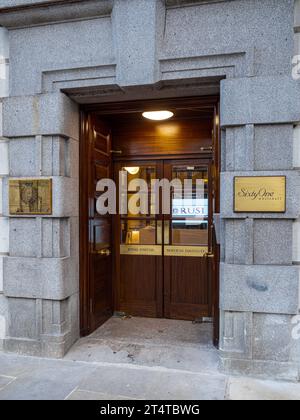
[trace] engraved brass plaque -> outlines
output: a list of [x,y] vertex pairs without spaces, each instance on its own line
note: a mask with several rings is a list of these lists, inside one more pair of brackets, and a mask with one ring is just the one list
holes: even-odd
[[133,255],[138,256],[136,255],[153,256],[161,256],[162,254],[162,246],[158,245],[121,245],[120,248],[120,254],[123,255]]
[[207,255],[208,251],[208,247],[206,246],[173,246],[169,245],[171,246],[165,246],[164,249],[164,254],[165,256],[178,257],[204,257]]
[[9,211],[11,215],[52,215],[52,179],[15,179],[9,181]]
[[251,213],[255,212],[270,213],[284,213],[286,210],[286,176],[262,176],[260,177],[236,177],[234,183],[234,212],[247,212]]

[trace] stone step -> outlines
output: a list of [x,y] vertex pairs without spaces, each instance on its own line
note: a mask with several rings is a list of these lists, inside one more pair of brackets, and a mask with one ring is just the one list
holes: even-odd
[[130,343],[122,341],[105,339],[99,340],[91,338],[86,338],[79,341],[66,356],[64,360],[82,361],[86,362],[101,363],[125,364],[152,367],[157,366],[170,369],[183,370],[193,372],[206,372],[217,373],[219,360],[218,353],[216,349],[211,346],[202,346],[186,345],[182,346],[178,345],[160,345],[149,343]]

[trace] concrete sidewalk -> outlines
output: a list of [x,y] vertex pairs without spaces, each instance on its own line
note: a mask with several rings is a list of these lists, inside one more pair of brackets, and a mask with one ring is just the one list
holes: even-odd
[[211,326],[207,324],[194,324],[180,321],[160,320],[152,320],[137,318],[122,320],[113,318],[91,336],[80,340],[62,361],[19,356],[0,353],[0,400],[122,400],[130,399],[165,400],[257,400],[300,400],[300,384],[258,380],[249,378],[231,377],[221,374],[218,370],[218,354],[211,342]]
[[215,373],[208,374],[194,373],[180,370],[108,363],[84,362],[76,362],[64,360],[49,360],[9,355],[0,353],[0,400],[125,400],[129,399],[170,400],[182,399],[187,400],[193,399],[200,400],[300,400],[300,384],[257,380],[249,378],[229,377]]

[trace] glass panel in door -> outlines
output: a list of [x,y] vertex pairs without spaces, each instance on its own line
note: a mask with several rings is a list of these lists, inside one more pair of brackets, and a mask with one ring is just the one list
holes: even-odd
[[210,187],[210,161],[190,160],[182,162],[165,162],[165,176],[172,180],[179,179],[186,188],[180,189],[175,185],[171,191],[171,214],[165,216],[164,227],[164,313],[167,318],[193,320],[203,317],[209,317],[211,313],[210,288],[208,261],[207,257],[210,247],[211,202],[212,198]]
[[163,317],[163,275],[162,252],[162,221],[159,215],[155,215],[155,198],[151,188],[152,180],[162,178],[162,164],[158,162],[138,162],[130,163],[125,162],[118,165],[118,178],[121,184],[125,182],[129,186],[120,193],[120,202],[123,213],[117,216],[116,237],[117,251],[116,275],[118,286],[118,301],[117,305],[118,311],[127,313],[133,316]]
[[165,250],[165,255],[179,254],[189,256],[193,255],[204,256],[208,251],[209,233],[209,207],[208,184],[208,167],[199,165],[174,165],[172,168],[172,179],[179,179],[183,186],[182,190],[173,189],[171,195],[171,205],[172,213],[170,217],[170,242]]

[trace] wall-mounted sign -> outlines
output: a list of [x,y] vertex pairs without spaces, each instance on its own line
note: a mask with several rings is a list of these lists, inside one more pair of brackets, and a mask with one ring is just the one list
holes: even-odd
[[261,176],[259,177],[235,177],[234,184],[234,212],[244,212],[283,213],[286,211],[286,176]]
[[208,247],[206,246],[165,246],[164,249],[164,254],[165,256],[178,257],[204,257],[207,255],[208,251]]
[[141,255],[150,256],[161,256],[162,254],[162,246],[156,245],[121,245],[120,248],[120,254],[123,255],[133,255],[137,256]]
[[52,215],[52,179],[15,179],[9,181],[9,211],[11,215]]

